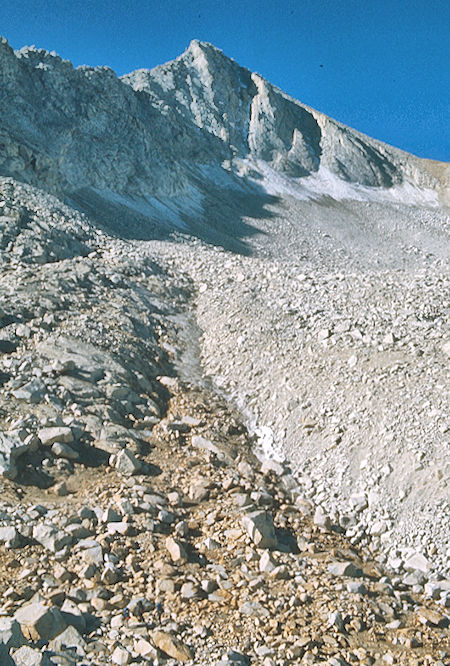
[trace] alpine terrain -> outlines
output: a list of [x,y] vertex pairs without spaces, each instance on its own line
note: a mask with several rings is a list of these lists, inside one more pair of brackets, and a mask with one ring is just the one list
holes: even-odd
[[175,61],[120,77],[107,67],[75,67],[55,54],[29,46],[17,51],[0,40],[0,665],[194,664],[198,665],[371,664],[449,664],[448,610],[450,606],[448,327],[450,165],[421,159],[363,135],[288,96],[258,74],[246,70],[210,44],[196,41]]

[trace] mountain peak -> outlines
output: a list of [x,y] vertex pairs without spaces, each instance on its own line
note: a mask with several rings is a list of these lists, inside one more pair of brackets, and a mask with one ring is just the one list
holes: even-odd
[[185,54],[189,53],[195,56],[200,54],[215,56],[219,55],[226,59],[231,61],[231,59],[223,53],[223,51],[211,43],[203,41],[197,39],[193,39],[184,53],[181,57]]
[[[81,189],[111,190],[119,195],[152,197],[183,196],[205,180],[206,167],[220,182],[247,187],[245,172],[264,173],[267,167],[287,178],[301,179],[291,185],[295,188],[301,187],[301,180],[324,170],[345,183],[387,188],[406,182],[423,187],[434,187],[439,177],[438,171],[427,168],[424,161],[365,136],[343,125],[290,97],[258,75],[241,66],[212,44],[194,38],[183,54],[174,60],[149,70],[137,70],[118,79],[108,68],[76,68],[53,53],[30,46],[15,52],[4,42],[0,51],[0,73],[2,84],[0,111],[4,120],[0,138],[5,148],[0,154],[0,172],[49,189],[54,194],[69,196]],[[243,163],[253,165],[244,170]]]

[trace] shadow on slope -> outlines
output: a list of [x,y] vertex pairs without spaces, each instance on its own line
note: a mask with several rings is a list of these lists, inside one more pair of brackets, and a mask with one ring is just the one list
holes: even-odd
[[275,205],[280,202],[280,198],[266,193],[263,189],[254,184],[244,183],[234,188],[208,184],[206,188],[199,178],[198,185],[201,201],[196,210],[194,206],[189,207],[188,199],[185,205],[182,199],[174,203],[170,199],[154,198],[147,200],[141,197],[119,197],[113,194],[109,195],[90,188],[81,189],[71,194],[67,199],[67,203],[87,214],[92,221],[97,223],[108,233],[120,238],[139,240],[175,240],[181,236],[192,236],[208,244],[223,247],[225,250],[249,256],[252,252],[251,246],[246,240],[258,234],[265,236],[265,232],[249,223],[249,219],[270,219],[276,216],[266,207]]

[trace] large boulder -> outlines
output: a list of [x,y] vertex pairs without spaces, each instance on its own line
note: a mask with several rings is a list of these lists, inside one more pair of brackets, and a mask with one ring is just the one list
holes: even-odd
[[67,625],[60,611],[54,607],[50,608],[39,602],[35,602],[22,607],[16,612],[15,617],[21,627],[23,634],[31,640],[36,641],[40,640],[47,642],[62,633]]

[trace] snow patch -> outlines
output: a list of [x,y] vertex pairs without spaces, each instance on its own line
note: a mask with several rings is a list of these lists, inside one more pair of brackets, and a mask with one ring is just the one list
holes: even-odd
[[[247,158],[240,161],[243,168],[249,172],[248,178],[264,188],[269,195],[288,195],[300,200],[317,200],[324,196],[328,196],[338,201],[350,200],[395,203],[401,203],[409,205],[423,205],[433,207],[439,207],[438,193],[430,189],[422,189],[408,181],[390,188],[376,188],[348,182],[343,180],[322,165],[316,173],[303,178],[293,178],[277,171],[264,161],[260,160],[252,160]],[[251,172],[256,172],[261,175],[263,179],[256,179]]]

